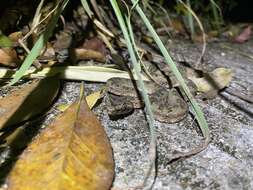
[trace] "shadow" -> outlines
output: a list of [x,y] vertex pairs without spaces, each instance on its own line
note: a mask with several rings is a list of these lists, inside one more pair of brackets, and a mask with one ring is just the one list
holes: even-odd
[[[58,76],[60,73],[64,73],[64,68],[57,73],[53,72],[46,73],[48,74],[44,77],[50,76],[49,77],[41,80],[28,96],[24,99],[22,103],[17,109],[8,119],[3,125],[0,130],[0,142],[4,143],[8,137],[14,133],[17,133],[9,143],[7,148],[10,148],[10,153],[9,151],[8,158],[3,162],[1,162],[1,154],[6,150],[5,146],[0,144],[0,187],[4,182],[5,178],[6,178],[13,167],[19,156],[23,151],[27,145],[31,142],[34,136],[37,135],[46,116],[38,117],[39,116],[47,111],[54,102],[59,95],[60,85],[60,81]],[[57,29],[51,20],[47,25],[48,34],[46,31],[44,34],[43,44],[45,46],[53,30]],[[14,74],[10,69],[5,75],[5,77],[11,78]],[[38,118],[30,124],[24,125],[27,121],[33,119]],[[69,52],[73,44],[73,41],[71,41],[71,46],[66,50]],[[44,98],[42,100],[35,98],[39,96]],[[6,80],[2,83],[5,84]],[[39,70],[34,71],[38,72]]]
[[249,110],[248,110],[244,107],[243,107],[239,104],[238,103],[233,101],[233,100],[230,99],[226,96],[222,94],[219,94],[222,99],[223,99],[235,107],[240,111],[241,111],[250,117],[253,118],[253,112]]
[[5,155],[4,161],[0,166],[0,185],[4,185],[6,178],[14,166],[19,157],[19,156],[31,142],[34,137],[38,134],[41,128],[41,124],[43,123],[44,117],[42,117],[40,122],[37,122],[32,125],[27,125],[23,127],[19,127],[12,131],[14,134],[17,130],[17,134],[11,142],[7,147],[1,147],[0,154],[0,155],[5,154],[6,154],[5,151],[8,150],[8,155]]
[[[32,125],[24,126],[20,126],[29,120],[37,118],[43,113],[45,113],[53,103],[58,95],[60,87],[60,81],[58,77],[49,77],[41,80],[38,84],[32,91],[24,100],[18,108],[13,115],[11,115],[8,119],[2,126],[0,133],[0,142],[5,143],[6,139],[15,132],[16,133],[13,138],[9,143],[8,146],[2,145],[2,150],[0,154],[4,151],[3,147],[10,148],[10,151],[8,157],[0,166],[0,185],[4,183],[5,178],[6,178],[13,167],[18,158],[18,156],[22,153],[26,146],[30,143],[33,138],[38,132],[41,127],[41,125],[45,118],[45,116],[41,117],[39,123],[37,120],[36,126]],[[36,97],[43,97],[43,100],[39,99]]]
[[0,86],[1,88],[8,84],[9,80],[11,79],[15,72],[14,71],[10,69],[6,69],[6,73],[2,76],[1,75]]
[[[50,102],[45,102],[45,103],[37,101],[36,97],[43,97],[43,101],[48,100],[54,99],[57,96],[60,85],[60,82],[58,78],[54,77],[47,77],[49,78],[42,79],[29,95],[25,98],[20,106],[15,112],[1,127],[0,132],[3,132],[16,125],[23,122],[28,120],[41,113],[42,110],[46,110],[51,104]],[[38,108],[40,109],[35,109]]]

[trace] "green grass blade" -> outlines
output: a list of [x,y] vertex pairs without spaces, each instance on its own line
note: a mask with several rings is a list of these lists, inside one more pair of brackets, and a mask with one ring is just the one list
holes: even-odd
[[[137,5],[136,8],[136,10],[145,24],[149,31],[150,32],[164,57],[166,62],[171,68],[176,77],[183,89],[187,97],[191,103],[191,104],[196,115],[196,118],[199,124],[199,125],[204,137],[205,137],[205,141],[206,145],[209,141],[210,139],[210,134],[208,126],[203,113],[201,109],[198,105],[196,101],[193,97],[189,90],[189,89],[185,83],[183,78],[176,66],[165,47],[157,34],[147,18],[143,12],[139,5]],[[137,0],[131,0],[134,5],[136,1]]]
[[214,0],[210,0],[213,14],[214,18],[215,25],[216,29],[220,30],[221,24],[223,24],[223,19],[222,12],[219,6]]
[[[191,34],[191,38],[192,37],[195,35],[195,31],[193,18],[191,13],[189,12],[188,11],[187,16],[188,22]],[[191,4],[190,0],[187,0],[186,2],[188,7],[191,8]]]
[[[145,92],[143,95],[143,99],[144,101],[147,114],[149,117],[150,136],[150,150],[151,164],[144,179],[143,185],[145,186],[153,169],[154,165],[155,167],[156,151],[156,131],[154,125],[154,116],[152,111],[152,107],[146,91],[145,87],[143,83],[141,83],[140,86],[141,90]],[[130,15],[126,18],[127,23],[127,27],[129,32],[129,34],[132,44],[132,46],[137,55],[139,59],[138,65],[136,61],[135,64],[137,66],[138,71],[141,71],[141,67],[140,65],[141,59],[138,52],[136,44],[134,38],[134,36],[131,24]],[[153,176],[153,181],[150,186],[151,188],[153,184],[155,179],[155,176]]]
[[89,6],[87,0],[81,0],[81,2],[86,12],[91,19],[94,15]]
[[[156,150],[156,137],[154,123],[154,118],[151,107],[151,104],[146,91],[144,83],[141,76],[141,70],[136,57],[135,54],[133,45],[131,41],[131,33],[132,35],[132,41],[133,39],[133,35],[131,25],[129,21],[127,23],[128,29],[128,31],[122,15],[117,3],[116,0],[110,0],[111,3],[119,23],[124,37],[126,41],[128,50],[132,61],[132,63],[134,70],[134,74],[136,74],[138,80],[137,81],[136,80],[138,89],[141,93],[144,102],[146,106],[145,110],[148,117],[148,121],[150,129],[151,136],[150,149],[150,163],[149,168],[145,177],[143,185],[145,186],[146,184],[147,179],[150,177],[150,173],[154,170],[155,170]],[[151,183],[153,184],[154,179]]]
[[41,52],[43,48],[47,42],[53,31],[59,18],[62,11],[68,2],[70,0],[64,0],[62,6],[58,9],[57,10],[48,24],[47,27],[46,31],[42,34],[36,42],[30,53],[27,56],[19,70],[15,73],[14,77],[11,81],[9,85],[13,85],[14,84],[20,79],[21,79],[24,74],[29,68],[37,57],[38,57]]

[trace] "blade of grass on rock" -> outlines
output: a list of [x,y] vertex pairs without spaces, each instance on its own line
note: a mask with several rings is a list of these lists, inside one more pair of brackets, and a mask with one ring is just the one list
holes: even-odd
[[[147,91],[144,84],[141,83],[140,86],[141,87],[140,89],[146,93],[142,95],[144,96],[143,97],[147,114],[148,115],[150,131],[150,146],[149,150],[150,154],[150,161],[151,159],[149,170],[148,168],[147,173],[144,179],[143,186],[145,186],[150,176],[153,169],[154,167],[154,171],[152,172],[156,173],[155,169],[156,151],[156,130],[154,126],[154,116],[152,111],[152,107],[149,99],[147,95]],[[126,19],[127,26],[128,28],[129,34],[132,44],[132,46],[136,54],[139,59],[138,65],[137,66],[141,71],[140,64],[142,60],[137,49],[137,45],[136,45],[132,28],[131,23],[131,12],[128,17]],[[153,180],[151,183],[149,188],[152,188],[156,176],[154,174],[153,179]],[[133,7],[135,6],[134,4]]]
[[22,154],[7,178],[7,190],[22,190],[26,189],[33,190],[43,189],[58,190],[66,189],[77,190],[93,190],[97,189],[104,190],[108,190],[111,186],[114,174],[114,165],[111,147],[104,130],[97,118],[91,111],[86,103],[85,98],[81,98],[81,100],[73,104],[64,112],[50,125],[43,130],[41,132],[33,141]]
[[[110,0],[111,4],[113,8],[117,18],[120,26],[123,33],[124,38],[126,41],[127,46],[130,56],[134,70],[133,74],[137,75],[136,76],[137,81],[136,81],[138,89],[140,92],[143,100],[146,106],[145,109],[147,115],[147,119],[150,129],[151,136],[149,152],[150,162],[149,167],[145,176],[144,181],[142,185],[144,188],[147,184],[146,185],[147,180],[151,177],[151,172],[157,173],[154,171],[156,170],[155,166],[156,156],[156,136],[154,124],[154,118],[153,113],[151,108],[151,104],[143,81],[141,75],[141,68],[136,58],[134,49],[133,44],[134,39],[133,38],[131,39],[132,30],[130,22],[128,22],[127,27],[122,15],[119,7],[116,1],[117,0]],[[154,182],[155,175],[152,175],[153,178],[150,186],[152,186]]]
[[[191,103],[195,114],[196,114],[196,118],[199,124],[201,130],[205,138],[205,143],[203,147],[190,152],[190,154],[194,154],[201,151],[202,150],[206,147],[209,142],[210,138],[210,134],[208,126],[203,113],[201,109],[194,98],[193,97],[188,88],[182,76],[176,66],[165,47],[157,34],[144,13],[138,4],[137,4],[135,8],[138,13],[154,39],[165,59],[166,63],[170,66],[174,74],[182,87],[184,92]],[[131,0],[134,5],[136,1],[137,0]]]

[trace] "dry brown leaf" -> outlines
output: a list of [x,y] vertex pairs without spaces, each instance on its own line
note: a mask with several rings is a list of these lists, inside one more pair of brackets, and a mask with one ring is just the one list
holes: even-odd
[[186,31],[184,25],[181,20],[177,19],[172,19],[171,22],[171,26],[174,30],[175,31],[181,34],[186,34]]
[[19,123],[29,119],[34,116],[39,114],[51,105],[58,92],[60,84],[58,79],[54,77],[50,77],[40,80],[36,80],[29,84],[13,92],[4,98],[0,99],[0,129],[6,128],[10,126],[15,125]]
[[16,44],[18,44],[18,42],[21,38],[22,40],[23,35],[21,31],[16,31],[18,32],[14,32],[10,34],[8,35],[10,36],[8,36],[11,41]]
[[15,50],[12,48],[1,48],[0,51],[0,64],[11,67],[17,67],[19,61]]
[[73,104],[64,112],[49,126],[42,131],[34,140],[23,153],[10,173],[7,179],[8,190],[39,190],[43,189],[56,190],[98,190],[110,189],[114,174],[114,166],[111,147],[104,130],[95,115],[89,109],[85,99],[83,99],[80,104],[80,109],[78,103]]
[[83,43],[82,48],[92,50],[99,52],[105,56],[106,56],[106,48],[102,40],[96,37],[95,37],[93,38],[92,38],[84,42],[84,45]]
[[106,57],[101,52],[93,50],[80,48],[75,48],[74,51],[74,59],[77,60],[91,60],[89,59],[95,60],[99,62],[104,62],[106,61]]
[[103,97],[103,93],[104,89],[100,89],[102,90],[96,91],[87,96],[86,99],[88,105],[90,109],[92,109],[98,101],[100,99]]
[[218,92],[220,90],[227,86],[229,86],[228,85],[232,79],[233,75],[233,73],[231,69],[221,68],[217,68],[211,72],[204,75],[204,77],[190,76],[187,77],[192,80],[195,84],[197,87],[199,92],[207,93],[206,94],[207,96],[211,98],[213,98]]
[[103,41],[96,37],[94,37],[84,42],[84,43],[81,47],[73,49],[74,58],[73,56],[74,61],[79,60],[87,60],[92,59],[101,62],[105,62],[106,60],[106,48],[103,42]]
[[252,26],[250,25],[245,28],[243,30],[239,35],[235,37],[234,41],[238,43],[243,43],[249,40],[252,34]]

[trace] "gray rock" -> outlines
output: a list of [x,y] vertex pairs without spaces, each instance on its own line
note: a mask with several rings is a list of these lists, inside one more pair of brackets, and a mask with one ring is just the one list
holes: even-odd
[[[158,158],[157,161],[157,178],[153,187],[156,190],[200,190],[204,189],[209,190],[248,190],[253,189],[253,126],[253,104],[245,101],[230,93],[228,89],[246,94],[252,97],[253,81],[253,61],[233,51],[221,48],[219,43],[209,44],[207,51],[212,57],[211,61],[206,65],[201,65],[207,69],[219,67],[227,67],[233,69],[235,75],[229,87],[221,92],[215,99],[206,101],[198,100],[203,109],[211,131],[211,142],[206,150],[196,155],[186,159],[169,163],[170,160],[178,151],[183,152],[189,151],[200,145],[203,141],[200,131],[190,115],[181,122],[174,124],[155,123],[157,135]],[[116,174],[113,186],[117,189],[125,189],[139,185],[142,181],[146,170],[148,166],[149,129],[142,110],[135,110],[134,113],[122,119],[112,121],[108,116],[104,102],[103,102],[93,109],[104,127],[112,145],[116,167],[115,168]],[[73,102],[79,96],[79,83],[70,82],[66,82],[62,92],[57,102],[48,114],[47,121],[49,122],[56,114],[55,107],[60,104]],[[87,94],[100,88],[104,84],[85,83],[85,91]],[[252,54],[253,41],[240,45],[231,45],[238,49],[247,51]],[[186,54],[188,49],[188,56],[197,57],[191,49],[192,45],[185,43]],[[195,63],[192,59],[191,63]]]

